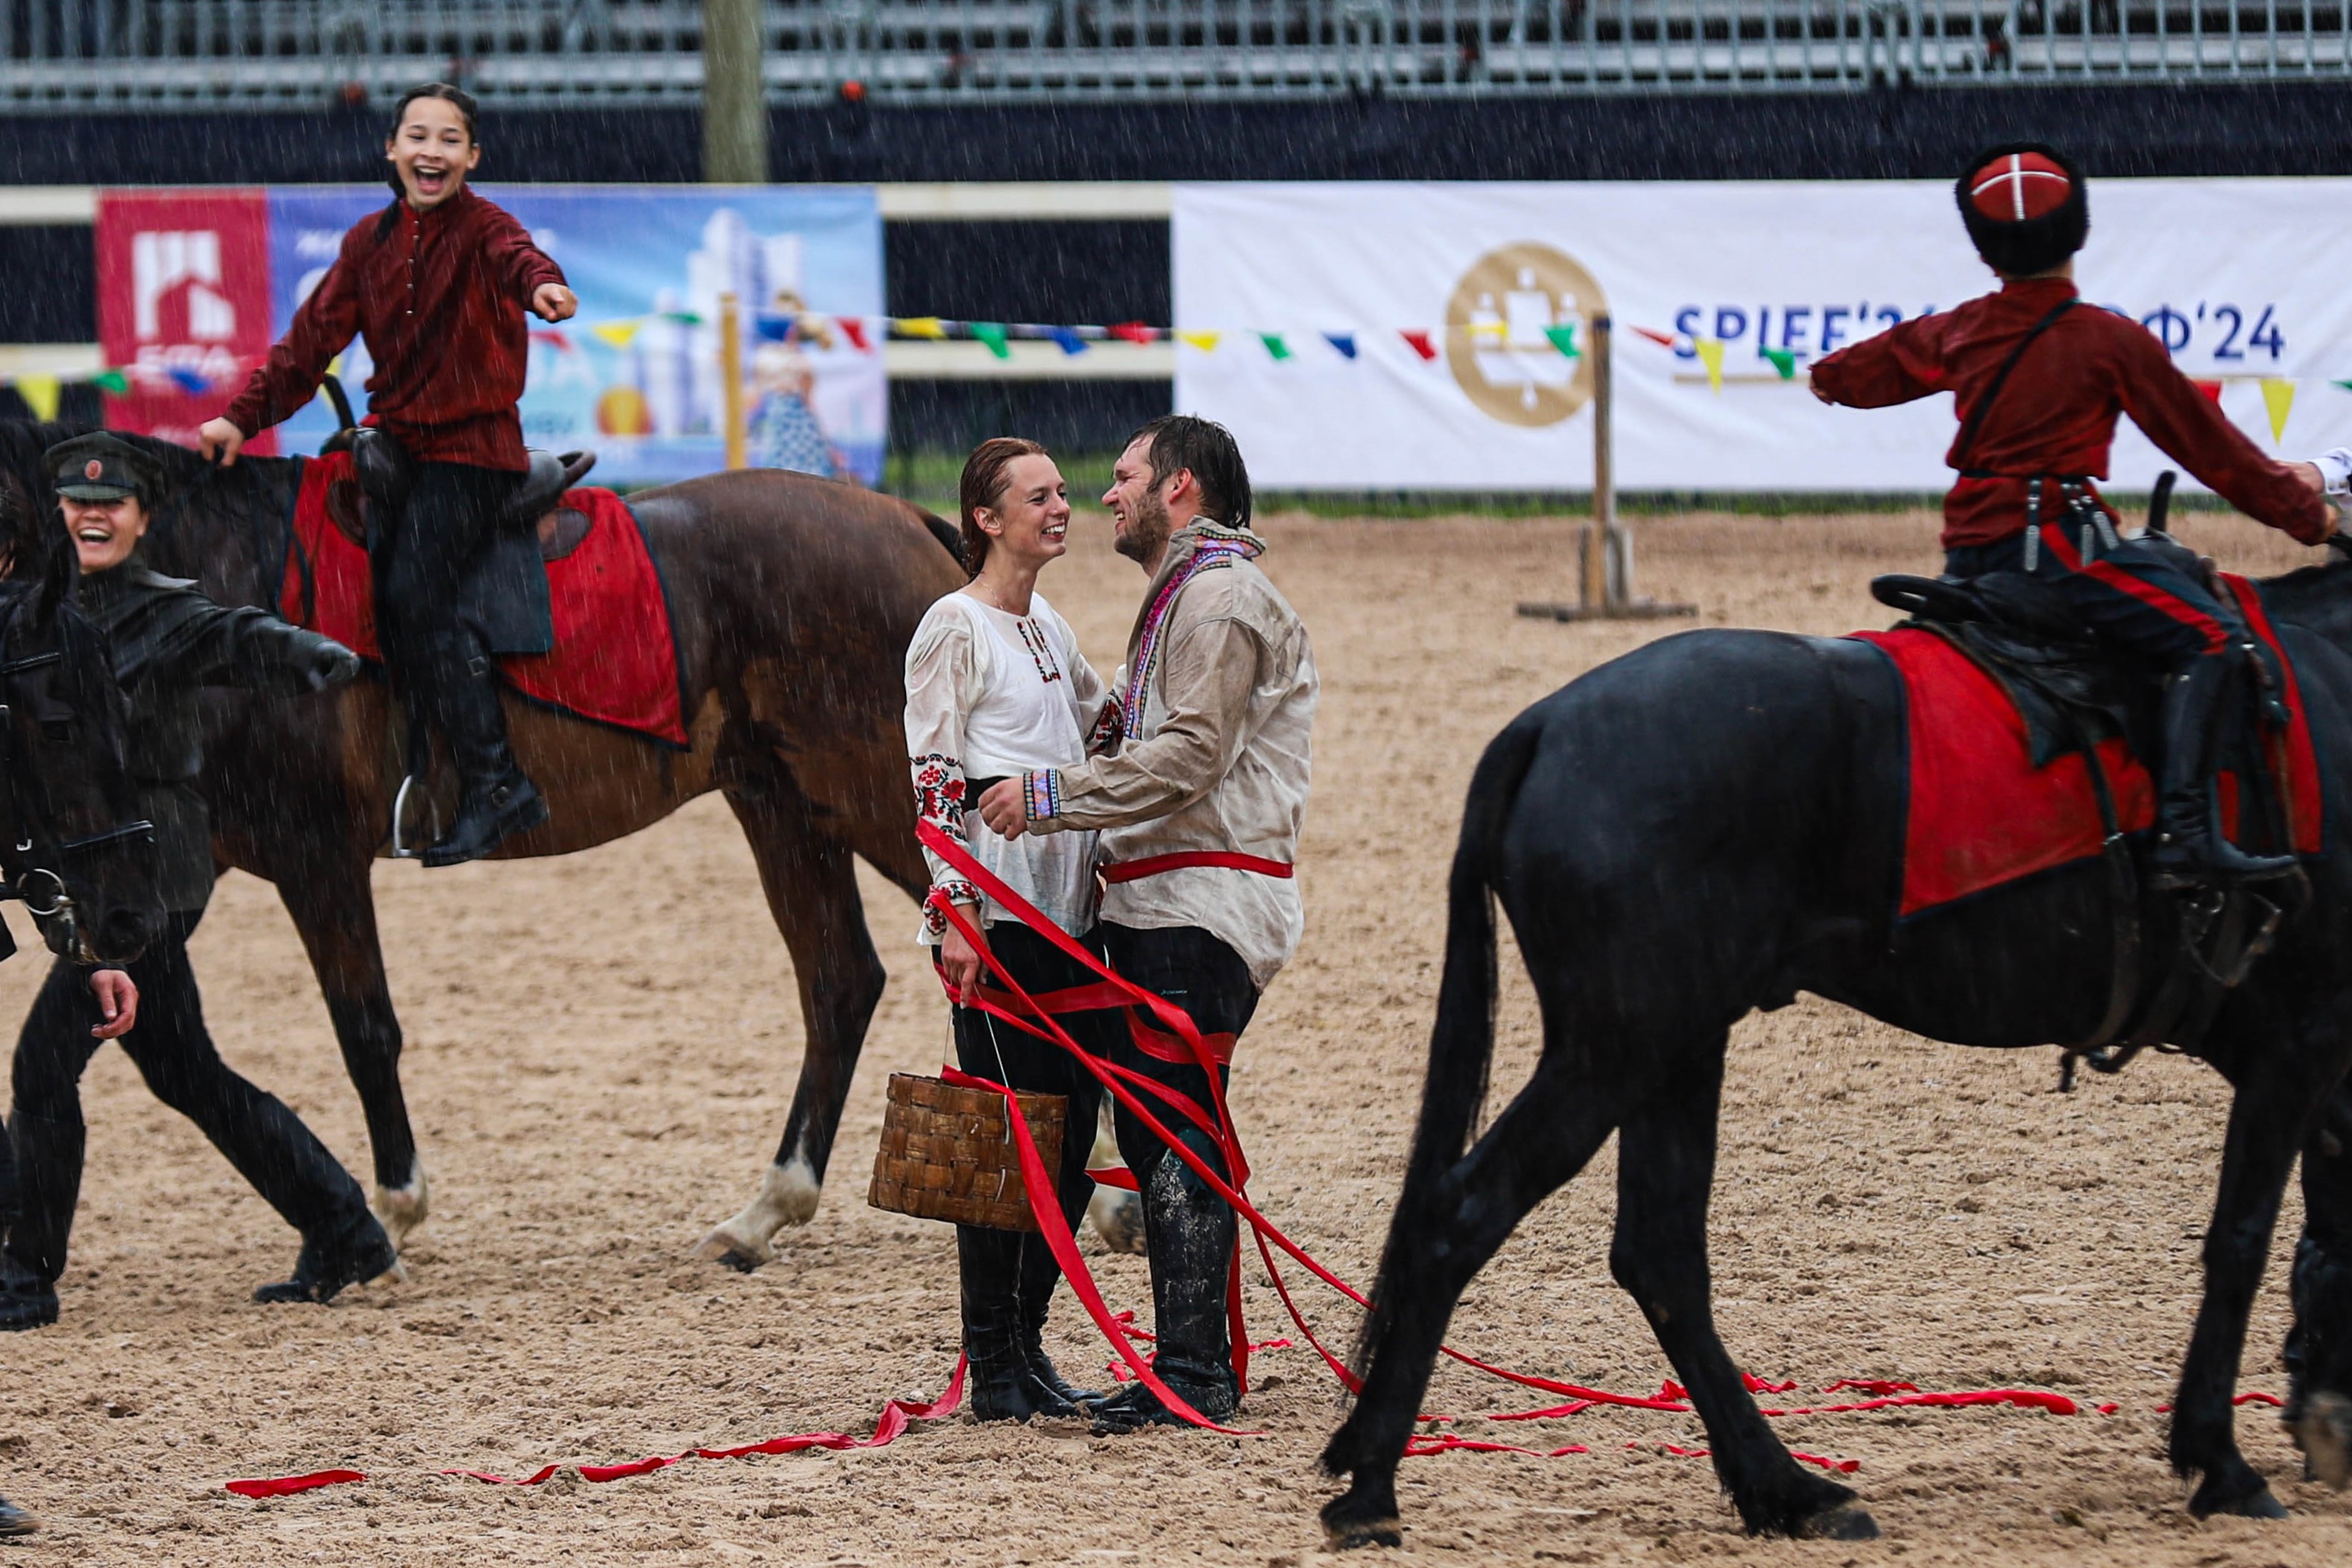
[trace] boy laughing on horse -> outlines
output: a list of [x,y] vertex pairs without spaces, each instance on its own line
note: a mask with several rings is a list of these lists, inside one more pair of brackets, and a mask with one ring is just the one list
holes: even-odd
[[384,653],[415,721],[440,730],[460,777],[463,791],[455,825],[424,857],[427,866],[453,865],[488,854],[506,837],[545,822],[547,805],[509,752],[492,663],[480,634],[458,616],[461,593],[528,465],[516,404],[523,391],[528,347],[525,309],[553,323],[577,309],[562,272],[509,214],[465,188],[480,157],[474,100],[456,87],[431,83],[403,98],[386,147],[396,198],[346,233],[338,258],[236,402],[199,430],[203,453],[231,463],[244,440],[288,417],[311,400],[334,357],[359,335],[376,365],[369,383],[370,423],[396,443],[415,468],[401,516],[373,519],[379,624]]
[[[995,834],[1098,832],[1105,891],[1098,930],[1114,970],[1187,1013],[1216,1059],[1216,1084],[1181,1042],[1130,1013],[1129,1034],[1108,1053],[1115,1067],[1212,1109],[1222,1097],[1233,1051],[1263,992],[1301,940],[1304,910],[1292,868],[1308,793],[1310,738],[1319,687],[1307,635],[1297,613],[1255,563],[1266,545],[1251,529],[1250,479],[1231,433],[1208,420],[1171,415],[1143,426],[1118,459],[1105,501],[1115,516],[1116,547],[1151,576],[1118,682],[1125,735],[1117,752],[1067,766],[1030,770],[986,789],[978,810]],[[1213,1421],[1239,1405],[1225,1310],[1237,1229],[1234,1210],[1122,1105],[1116,1115],[1117,1142],[1142,1198],[1158,1342],[1154,1370],[1173,1392]],[[1127,1432],[1179,1419],[1139,1381],[1095,1406],[1097,1432]],[[1217,1137],[1182,1119],[1181,1140],[1204,1164],[1231,1179]]]
[[1888,406],[1950,390],[1962,426],[1946,458],[1959,475],[1944,502],[1948,577],[2023,571],[2054,585],[2074,615],[2102,640],[2165,672],[2158,835],[2152,858],[2158,886],[2186,887],[2242,883],[2292,871],[2294,858],[2248,856],[2219,831],[2213,755],[2221,704],[2250,647],[2242,616],[2203,582],[2193,554],[2159,534],[2126,538],[2091,481],[2105,477],[2116,416],[2127,413],[2157,446],[2242,510],[2309,545],[2323,542],[2336,527],[2316,468],[2267,459],[2175,365],[2157,338],[2129,319],[2078,300],[2072,259],[2088,234],[2084,176],[2063,153],[2042,143],[2007,143],[1979,154],[1956,186],[1966,231],[2003,287],[1948,311],[1920,317],[1827,356],[1811,369],[1811,390],[1822,402],[1864,408]]

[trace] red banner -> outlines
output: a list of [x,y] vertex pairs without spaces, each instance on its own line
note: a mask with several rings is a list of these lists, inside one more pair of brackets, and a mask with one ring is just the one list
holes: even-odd
[[[94,231],[100,331],[105,363],[129,373],[130,391],[107,399],[110,426],[194,445],[196,426],[222,411],[271,346],[268,205],[263,190],[240,188],[194,191],[123,190],[100,194]],[[247,447],[259,455],[276,452],[275,438],[266,434]]]

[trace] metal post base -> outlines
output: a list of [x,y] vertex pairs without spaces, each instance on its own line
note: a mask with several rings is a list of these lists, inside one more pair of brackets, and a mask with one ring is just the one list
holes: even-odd
[[1518,615],[1533,618],[1549,618],[1564,622],[1585,620],[1667,618],[1695,616],[1698,607],[1693,604],[1664,602],[1641,598],[1622,603],[1593,605],[1564,603],[1522,602],[1517,606]]
[[1529,601],[1517,605],[1519,616],[1560,621],[1664,618],[1696,615],[1698,607],[1690,604],[1660,602],[1633,594],[1633,545],[1630,532],[1613,525],[1598,528],[1589,524],[1580,531],[1579,544],[1580,568],[1579,583],[1585,597],[1576,603]]

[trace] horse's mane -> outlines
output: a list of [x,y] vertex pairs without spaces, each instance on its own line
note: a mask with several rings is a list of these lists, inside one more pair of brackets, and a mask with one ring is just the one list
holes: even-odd
[[[159,569],[204,581],[214,596],[228,603],[229,585],[223,579],[224,556],[241,558],[247,552],[223,550],[225,542],[285,517],[299,460],[268,457],[241,457],[234,468],[218,469],[192,449],[152,437],[117,431],[118,437],[142,450],[163,470],[163,492],[152,512],[148,550]],[[19,560],[44,561],[63,544],[62,531],[49,526],[51,483],[42,459],[50,446],[106,426],[70,421],[0,420],[0,490],[16,504],[2,507],[9,515],[0,529],[0,552],[13,552]],[[249,597],[253,584],[244,584],[233,596]]]

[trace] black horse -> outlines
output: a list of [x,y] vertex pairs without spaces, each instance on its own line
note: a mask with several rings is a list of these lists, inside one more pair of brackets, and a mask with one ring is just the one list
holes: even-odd
[[[1474,774],[1450,882],[1448,938],[1420,1121],[1358,1357],[1364,1388],[1322,1458],[1352,1485],[1322,1510],[1335,1543],[1398,1542],[1394,1479],[1452,1310],[1467,1283],[1538,1202],[1577,1174],[1613,1130],[1621,1139],[1612,1274],[1637,1301],[1706,1425],[1717,1474],[1750,1532],[1861,1540],[1877,1532],[1850,1489],[1800,1467],[1761,1416],[1713,1324],[1706,1231],[1727,1032],[1745,1015],[1812,991],[1908,1030],[1958,1044],[2009,1047],[2085,1039],[2105,1013],[2118,937],[2099,862],[2028,880],[1893,928],[1905,821],[1903,697],[1890,662],[1867,644],[1761,632],[1708,630],[1661,640],[1595,670],[1520,714],[1488,748]],[[2294,1270],[2296,1380],[2287,1418],[2316,1474],[2346,1485],[2352,1429],[2352,564],[2334,562],[2260,584],[2263,602],[2295,664],[2319,753],[2329,826],[2325,853],[2305,859],[2310,898],[2196,1047],[2235,1089],[2214,1214],[2204,1241],[2205,1288],[2176,1399],[2169,1457],[2179,1473],[2202,1472],[2191,1510],[2272,1518],[2284,1512],[2234,1445],[2232,1398],[2248,1319],[2287,1176],[2301,1152],[2307,1220]],[[1545,1042],[1534,1076],[1465,1153],[1487,1087],[1496,976],[1492,898],[1507,911],[1535,984]]]

